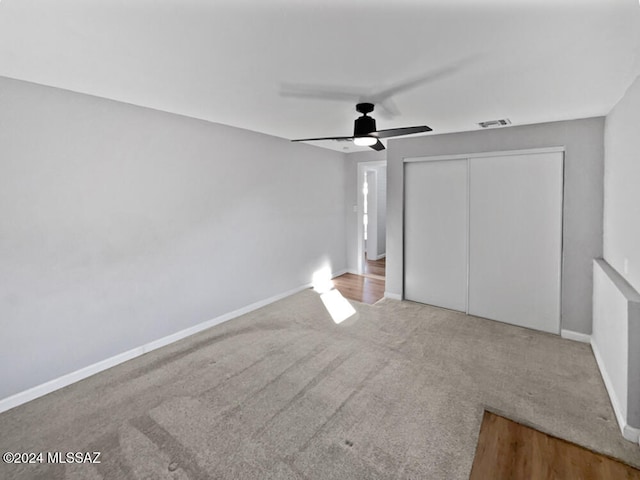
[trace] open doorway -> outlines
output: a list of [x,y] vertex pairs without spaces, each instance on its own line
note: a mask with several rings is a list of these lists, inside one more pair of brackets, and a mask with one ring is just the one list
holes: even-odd
[[386,161],[375,161],[357,163],[357,204],[354,210],[357,214],[357,234],[355,238],[357,256],[355,269],[333,279],[334,286],[345,298],[369,304],[373,304],[383,298],[385,290],[386,254]]
[[384,279],[386,262],[386,161],[359,163],[358,168],[358,210],[359,214],[358,223],[358,273],[362,275],[371,275]]

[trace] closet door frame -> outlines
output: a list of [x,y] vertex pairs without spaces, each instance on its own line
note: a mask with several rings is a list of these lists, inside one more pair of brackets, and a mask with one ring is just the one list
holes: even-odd
[[[406,202],[405,187],[406,183],[405,170],[405,164],[409,163],[420,162],[455,160],[467,160],[467,232],[467,239],[469,238],[470,220],[470,208],[469,181],[470,183],[469,167],[470,159],[474,158],[508,156],[561,152],[563,156],[566,149],[564,146],[549,147],[526,149],[483,152],[479,152],[460,154],[436,155],[403,158],[403,227],[402,279],[403,283],[402,288],[402,299],[405,299],[405,249],[406,243],[405,218]],[[559,320],[560,330],[562,326],[562,284],[564,257],[564,161],[563,158],[562,167],[562,177],[561,182],[562,186],[561,197],[561,214],[560,263],[558,283],[559,287],[558,297],[559,307]],[[467,265],[466,288],[466,314],[469,314],[469,270],[470,242],[467,240]]]

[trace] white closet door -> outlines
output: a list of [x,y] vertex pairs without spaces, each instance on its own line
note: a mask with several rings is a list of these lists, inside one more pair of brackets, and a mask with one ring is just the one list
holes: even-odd
[[560,280],[562,224],[562,187],[563,153],[556,152],[470,159],[470,249],[468,310],[470,314],[557,334],[560,330]]
[[405,299],[466,312],[467,250],[467,160],[415,162],[405,164],[405,225],[404,268],[405,276],[404,295]]

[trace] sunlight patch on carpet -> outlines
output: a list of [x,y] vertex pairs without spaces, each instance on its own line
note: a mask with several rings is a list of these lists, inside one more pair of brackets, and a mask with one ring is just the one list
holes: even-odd
[[325,307],[336,324],[340,323],[354,315],[356,311],[352,305],[341,294],[338,290],[332,289],[321,294],[321,299]]

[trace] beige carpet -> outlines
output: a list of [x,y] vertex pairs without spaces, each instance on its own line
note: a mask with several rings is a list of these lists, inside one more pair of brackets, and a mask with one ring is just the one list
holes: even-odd
[[0,415],[0,452],[101,452],[101,464],[52,464],[0,465],[0,479],[368,479],[403,478],[426,479],[461,479],[469,477],[484,408],[499,412],[560,437],[640,467],[640,448],[622,438],[589,346],[528,330],[413,303],[384,300],[373,306],[355,303],[358,315],[336,326],[326,312],[317,294],[309,290],[107,371]]

